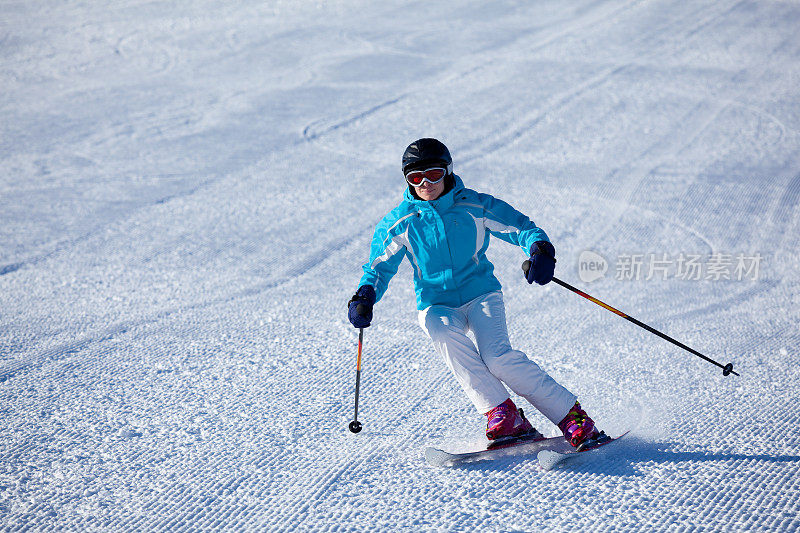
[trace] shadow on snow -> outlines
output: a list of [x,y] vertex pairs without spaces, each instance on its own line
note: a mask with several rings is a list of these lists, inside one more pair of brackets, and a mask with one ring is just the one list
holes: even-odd
[[[644,476],[639,467],[649,464],[720,462],[764,461],[770,463],[800,463],[800,456],[761,453],[755,454],[748,454],[732,452],[713,452],[700,450],[692,451],[670,451],[679,443],[663,442],[650,442],[631,437],[608,449],[600,449],[566,462],[553,471],[565,470],[571,472],[594,473],[615,476]],[[515,465],[537,460],[535,455],[522,455],[504,457],[496,460],[470,463],[453,467],[462,470],[485,471],[506,471]]]

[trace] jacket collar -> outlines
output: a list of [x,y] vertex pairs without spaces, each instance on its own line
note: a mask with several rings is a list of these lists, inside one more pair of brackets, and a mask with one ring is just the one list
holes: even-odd
[[457,194],[463,191],[464,187],[463,182],[459,176],[453,174],[454,184],[451,190],[446,193],[435,200],[429,201],[418,199],[413,196],[407,187],[404,194],[404,199],[416,207],[421,208],[432,208],[441,212],[451,207],[454,203],[454,199]]

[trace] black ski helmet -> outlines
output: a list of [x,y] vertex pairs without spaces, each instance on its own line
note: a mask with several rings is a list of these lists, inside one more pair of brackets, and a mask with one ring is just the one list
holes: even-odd
[[405,175],[408,171],[429,167],[433,165],[440,165],[446,168],[448,175],[452,174],[452,158],[449,151],[445,145],[436,139],[430,138],[423,138],[415,141],[408,146],[403,154],[402,163],[403,174]]

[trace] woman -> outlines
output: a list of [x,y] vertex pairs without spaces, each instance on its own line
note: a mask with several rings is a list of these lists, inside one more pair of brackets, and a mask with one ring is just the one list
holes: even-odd
[[[515,437],[536,431],[516,407],[504,385],[527,400],[562,430],[566,439],[575,447],[598,435],[593,422],[581,408],[574,395],[554,380],[522,352],[512,349],[509,342],[501,287],[485,254],[491,235],[518,246],[530,254],[531,267],[526,274],[527,281],[544,285],[552,279],[555,265],[554,249],[546,234],[526,216],[494,197],[465,188],[461,179],[452,172],[452,158],[447,148],[436,139],[422,138],[409,145],[403,156],[403,171],[408,185],[403,201],[378,224],[373,237],[370,258],[355,294],[349,303],[348,318],[356,328],[368,327],[371,323],[373,306],[382,297],[403,258],[407,257],[412,264],[420,324],[477,410],[487,416],[486,436],[491,441],[505,437]],[[466,334],[472,330],[477,342],[477,347]]]

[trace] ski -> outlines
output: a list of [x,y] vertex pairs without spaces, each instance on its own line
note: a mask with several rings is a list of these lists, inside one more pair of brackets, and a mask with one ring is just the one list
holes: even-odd
[[453,453],[429,446],[424,450],[427,463],[435,467],[447,467],[482,461],[494,460],[499,458],[520,455],[531,455],[544,450],[568,451],[572,446],[562,437],[543,438],[537,432],[537,436],[529,435],[493,442],[485,449],[467,452]]
[[629,430],[614,438],[609,437],[602,432],[600,437],[586,443],[579,449],[558,450],[548,449],[543,449],[538,451],[537,456],[538,461],[541,468],[546,471],[552,470],[564,462],[579,456],[584,456],[592,452],[619,440],[629,433]]

